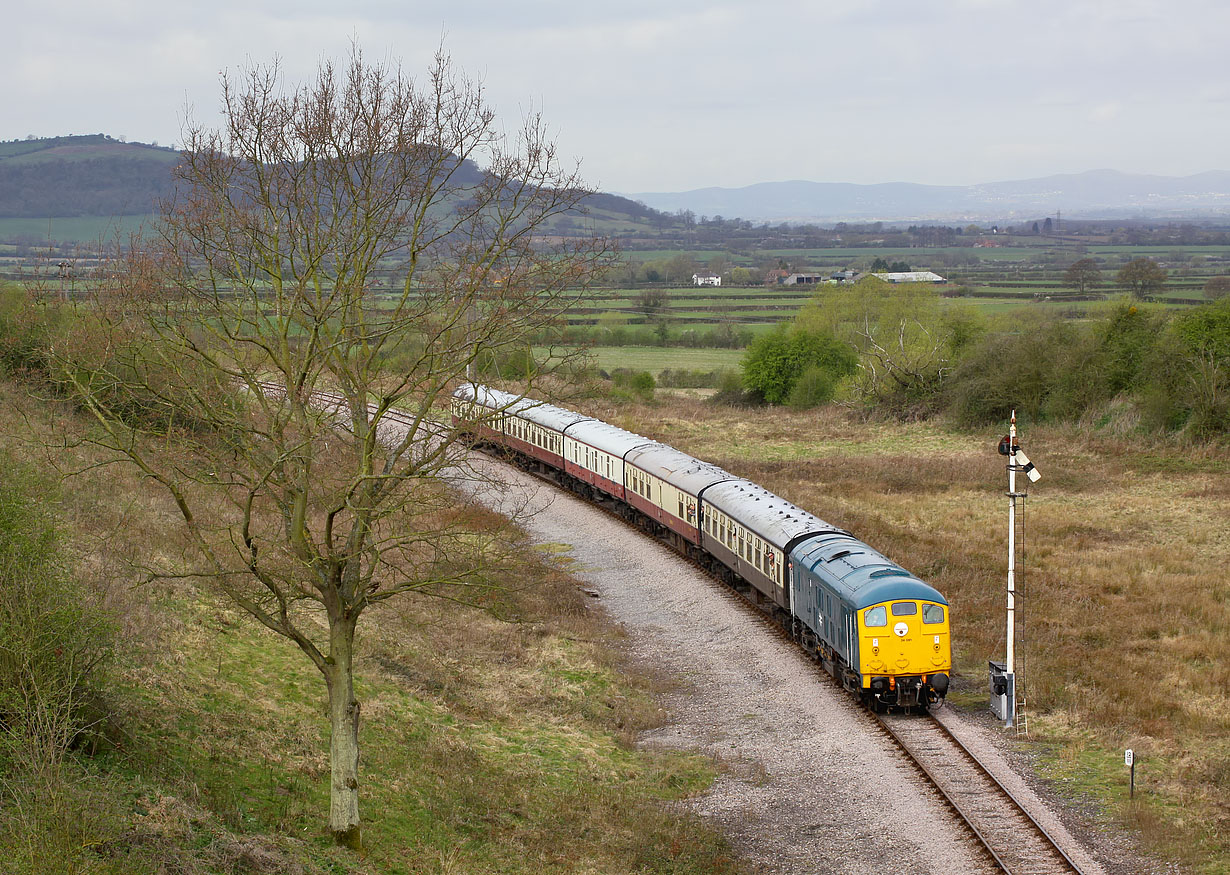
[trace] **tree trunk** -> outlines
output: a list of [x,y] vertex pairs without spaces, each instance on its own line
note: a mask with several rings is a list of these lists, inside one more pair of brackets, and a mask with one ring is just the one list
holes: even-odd
[[325,672],[329,695],[331,731],[330,753],[331,767],[331,785],[329,827],[335,841],[340,845],[356,851],[361,849],[358,784],[359,746],[358,734],[360,707],[354,695],[352,661],[354,633],[353,624],[331,623],[331,660]]

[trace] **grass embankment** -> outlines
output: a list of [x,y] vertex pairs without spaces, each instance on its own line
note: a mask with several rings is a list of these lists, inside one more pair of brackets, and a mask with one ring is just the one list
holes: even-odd
[[[1104,812],[1138,828],[1149,845],[1201,873],[1230,872],[1230,581],[1230,452],[1225,448],[1195,448],[1071,427],[1025,427],[1022,442],[1043,476],[1026,503],[1026,547],[1020,580],[1029,736],[1057,790],[1099,803]],[[667,404],[592,411],[742,474],[855,534],[934,584],[950,598],[959,671],[954,698],[986,707],[986,661],[1004,653],[1007,501],[1004,461],[995,451],[998,434],[965,434],[931,424],[859,423],[837,411],[731,410],[673,397]],[[1124,747],[1137,753],[1137,802],[1129,804]]]
[[[361,858],[332,846],[325,828],[328,801],[327,720],[322,678],[291,644],[263,629],[211,592],[187,582],[135,585],[141,576],[134,563],[169,569],[184,568],[179,521],[167,497],[122,466],[90,467],[100,461],[76,441],[89,427],[61,413],[60,431],[50,430],[44,406],[6,385],[0,396],[6,422],[20,424],[0,434],[0,449],[14,449],[66,470],[89,469],[68,483],[61,516],[82,577],[102,591],[126,634],[111,699],[110,745],[93,756],[75,753],[57,775],[11,774],[0,780],[0,866],[7,874],[52,873],[361,872],[365,873],[724,872],[734,868],[723,842],[669,802],[708,786],[713,764],[695,755],[635,750],[636,733],[661,718],[652,699],[656,681],[620,673],[617,636],[588,605],[563,566],[546,551],[525,546],[500,598],[501,621],[485,612],[422,596],[370,614],[361,630],[357,693],[362,705],[362,806],[366,852]],[[38,453],[14,435],[27,432],[68,435],[68,447]]]

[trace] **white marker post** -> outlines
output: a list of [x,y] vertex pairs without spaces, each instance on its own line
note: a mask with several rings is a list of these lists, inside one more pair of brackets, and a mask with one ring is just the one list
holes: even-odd
[[1130,799],[1134,799],[1134,778],[1135,768],[1134,751],[1131,749],[1125,749],[1125,765],[1130,768]]

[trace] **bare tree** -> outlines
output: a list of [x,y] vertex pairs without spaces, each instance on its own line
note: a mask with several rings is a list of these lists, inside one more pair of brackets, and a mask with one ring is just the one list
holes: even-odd
[[1069,266],[1065,271],[1063,278],[1064,286],[1075,289],[1079,294],[1083,294],[1089,289],[1095,288],[1101,283],[1101,271],[1094,259],[1090,258],[1081,258]]
[[[450,389],[472,369],[516,351],[523,360],[532,340],[576,302],[610,259],[606,241],[591,239],[546,245],[543,232],[548,220],[579,208],[587,192],[574,172],[562,169],[539,117],[531,117],[513,138],[502,134],[478,84],[456,73],[443,52],[420,83],[390,65],[368,63],[356,50],[343,70],[325,62],[310,83],[285,89],[276,64],[223,78],[223,129],[188,126],[175,199],[163,207],[160,244],[133,253],[82,324],[91,327],[58,347],[61,377],[101,425],[101,440],[172,494],[194,549],[193,575],[203,575],[260,623],[293,642],[320,671],[328,690],[332,765],[329,827],[337,843],[359,849],[359,707],[352,680],[356,630],[365,609],[416,591],[458,598],[484,581],[484,563],[500,556],[499,537],[474,534],[446,480],[464,460],[462,435],[446,422]],[[192,453],[174,464],[150,449],[148,434],[176,435]],[[531,383],[549,368],[534,365],[522,373]]]
[[1230,294],[1230,277],[1224,276],[1216,276],[1208,279],[1205,284],[1203,289],[1205,297],[1211,300],[1217,300]]
[[1167,272],[1156,262],[1151,259],[1142,257],[1131,260],[1118,271],[1116,279],[1119,284],[1129,290],[1133,297],[1140,299],[1159,291],[1164,285],[1167,279]]

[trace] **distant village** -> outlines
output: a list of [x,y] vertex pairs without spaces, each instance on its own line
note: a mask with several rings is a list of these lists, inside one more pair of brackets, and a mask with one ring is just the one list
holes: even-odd
[[[821,273],[793,273],[783,270],[773,270],[766,273],[765,284],[790,285],[838,284],[856,283],[867,277],[873,277],[891,284],[916,283],[926,283],[938,285],[947,284],[948,280],[944,277],[930,271],[866,272],[847,270],[826,275]],[[693,285],[721,287],[722,283],[722,275],[710,272],[698,273],[692,275]]]

